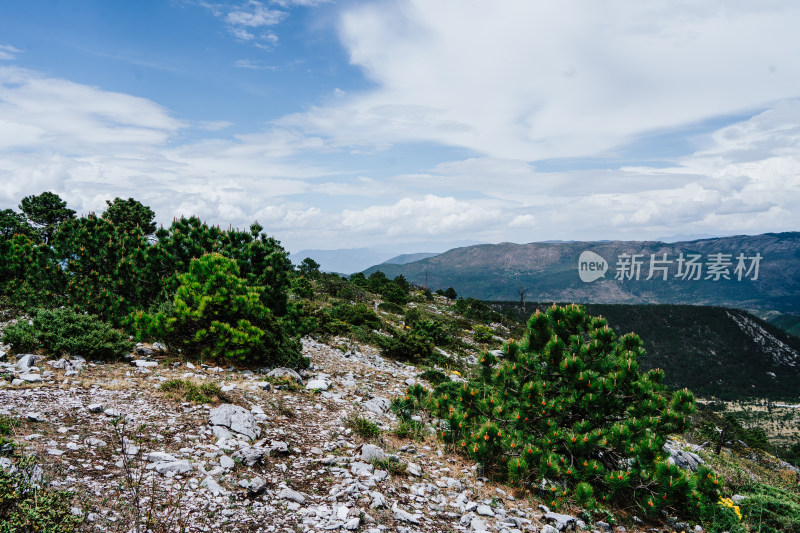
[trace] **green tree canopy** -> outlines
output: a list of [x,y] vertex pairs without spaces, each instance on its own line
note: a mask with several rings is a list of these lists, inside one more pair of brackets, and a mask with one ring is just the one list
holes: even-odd
[[301,261],[301,262],[298,266],[298,270],[300,274],[308,278],[312,278],[316,276],[320,273],[320,264],[311,258],[307,257]]
[[148,242],[141,228],[135,226],[124,229],[119,228],[108,219],[90,215],[64,222],[52,241],[59,267],[66,279],[66,292],[71,303],[117,325],[121,324],[133,310],[148,306],[158,293],[160,286],[158,278],[150,277],[147,266],[147,256]]
[[178,275],[179,284],[170,311],[150,314],[141,312],[134,315],[134,323],[141,338],[153,338],[164,341],[172,348],[180,348],[185,357],[226,361],[249,365],[260,364],[300,367],[308,366],[308,361],[301,356],[299,341],[288,337],[271,310],[261,302],[262,287],[248,285],[241,276],[236,262],[217,253],[210,253],[191,261],[188,272]]
[[37,231],[46,243],[50,242],[54,234],[62,222],[75,218],[75,211],[67,208],[66,203],[58,195],[51,192],[45,192],[39,195],[28,196],[22,199],[19,208],[29,224]]
[[31,227],[28,224],[23,214],[17,213],[10,209],[6,209],[0,212],[0,237],[9,238],[16,234],[29,235],[29,236],[35,233]]
[[141,229],[145,235],[151,235],[156,231],[155,214],[151,209],[133,198],[128,198],[126,201],[118,197],[111,201],[106,201],[107,208],[101,217],[110,221],[119,229],[125,231],[137,227]]

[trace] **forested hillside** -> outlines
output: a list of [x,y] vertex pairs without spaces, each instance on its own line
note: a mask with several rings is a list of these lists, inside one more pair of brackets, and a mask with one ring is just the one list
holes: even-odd
[[[57,195],[47,192],[22,199],[19,212],[8,209],[0,214],[0,304],[5,308],[29,310],[57,307],[76,308],[95,317],[100,330],[104,323],[128,329],[141,338],[158,336],[198,357],[304,366],[299,344],[291,334],[297,327],[297,309],[287,300],[294,269],[280,243],[255,222],[247,231],[210,226],[196,217],[175,219],[168,228],[156,228],[153,211],[134,199],[107,201],[107,209],[100,215],[92,213],[79,217]],[[32,329],[18,332],[25,348],[39,344]],[[42,314],[41,320],[59,320]]]

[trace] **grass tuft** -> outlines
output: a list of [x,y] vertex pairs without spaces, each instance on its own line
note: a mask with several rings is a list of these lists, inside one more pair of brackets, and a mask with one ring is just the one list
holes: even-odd
[[225,400],[225,396],[217,383],[204,383],[199,386],[190,380],[172,379],[162,383],[159,387],[159,391],[163,392],[172,398],[179,401],[186,401],[199,404],[212,403],[220,402]]
[[345,426],[349,428],[365,440],[377,440],[380,436],[382,432],[380,428],[373,422],[365,418],[352,415],[345,420]]

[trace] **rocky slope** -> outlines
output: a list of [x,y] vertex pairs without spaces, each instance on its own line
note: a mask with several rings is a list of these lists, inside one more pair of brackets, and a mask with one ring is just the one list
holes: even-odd
[[[400,440],[387,431],[397,424],[388,402],[416,378],[417,368],[386,360],[369,348],[347,352],[306,338],[303,349],[314,365],[301,383],[281,391],[275,388],[264,374],[168,361],[162,358],[100,365],[79,360],[37,361],[31,357],[5,363],[5,370],[18,378],[0,383],[0,414],[23,419],[13,438],[27,454],[35,454],[37,465],[31,476],[77,493],[73,512],[86,518],[86,531],[129,531],[136,522],[135,509],[140,509],[143,522],[152,504],[153,530],[220,531],[320,531],[327,530],[396,531],[547,531],[587,526],[570,516],[551,512],[533,499],[515,496],[509,489],[480,478],[477,467],[448,452],[431,436],[422,441]],[[171,379],[189,379],[198,383],[218,383],[226,394],[225,403],[217,406],[174,401],[157,390],[160,384]],[[368,443],[353,431],[348,421],[363,417],[384,428],[381,439]],[[2,468],[16,469],[14,462],[4,457]],[[605,530],[600,521],[590,529]]]

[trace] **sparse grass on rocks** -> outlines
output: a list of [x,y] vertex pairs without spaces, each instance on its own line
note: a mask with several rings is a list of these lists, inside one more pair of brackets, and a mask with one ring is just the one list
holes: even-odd
[[212,403],[217,403],[225,400],[225,396],[217,383],[205,383],[198,385],[187,379],[172,379],[162,383],[159,387],[160,391],[165,393],[172,398],[181,401],[186,401],[199,404]]
[[15,443],[11,440],[7,438],[13,434],[13,430],[21,425],[19,419],[10,416],[0,415],[0,453],[6,446],[11,447],[15,446]]
[[396,437],[403,439],[409,439],[419,441],[423,441],[428,431],[424,423],[414,420],[401,420],[396,427],[393,432]]
[[345,426],[349,428],[365,440],[375,440],[379,438],[382,432],[380,428],[376,424],[365,418],[352,415],[345,420]]

